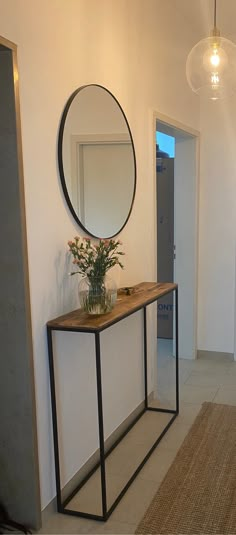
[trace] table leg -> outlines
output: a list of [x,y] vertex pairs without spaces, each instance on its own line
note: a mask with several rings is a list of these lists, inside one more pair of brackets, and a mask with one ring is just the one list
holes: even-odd
[[54,447],[55,469],[56,484],[57,498],[57,508],[59,512],[63,512],[61,497],[60,468],[59,459],[59,447],[58,436],[57,415],[56,400],[55,383],[55,379],[53,359],[52,330],[47,326],[47,334],[48,348],[49,362],[50,382],[52,414],[53,433]]
[[105,465],[105,459],[104,436],[103,414],[102,391],[101,364],[100,351],[100,333],[96,331],[95,336],[95,341],[96,363],[97,389],[98,411],[99,440],[100,450],[101,481],[103,519],[106,520],[107,510],[106,484]]
[[175,344],[176,364],[176,413],[179,414],[179,362],[178,343],[178,288],[176,288],[175,291]]
[[143,322],[144,342],[144,378],[145,398],[145,409],[149,408],[148,407],[148,391],[147,368],[147,322],[146,311],[146,307],[144,307],[143,310]]

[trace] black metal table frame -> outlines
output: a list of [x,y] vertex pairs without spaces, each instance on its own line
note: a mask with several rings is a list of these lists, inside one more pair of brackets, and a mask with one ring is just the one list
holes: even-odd
[[[163,295],[158,296],[126,313],[120,318],[116,318],[110,323],[104,327],[93,329],[89,329],[64,327],[52,327],[47,324],[47,333],[50,379],[53,429],[56,484],[57,498],[57,508],[58,512],[69,515],[78,516],[95,520],[106,521],[120,501],[150,456],[170,427],[179,413],[179,379],[178,362],[179,358],[178,353],[178,286],[166,292],[165,295],[171,292],[175,292],[175,355],[176,367],[175,371],[176,391],[175,409],[171,409],[157,408],[148,406],[147,350],[147,326],[146,307],[153,302],[158,301]],[[96,465],[67,498],[63,502],[61,494],[60,471],[58,431],[55,380],[53,356],[53,350],[52,331],[68,331],[89,333],[93,333],[95,338],[96,372],[98,411],[99,441],[100,453],[100,461]],[[142,309],[143,309],[144,347],[144,387],[145,391],[144,408],[140,413],[108,450],[105,453],[104,436],[103,411],[101,364],[100,343],[100,333],[114,324]],[[146,455],[113,503],[108,510],[107,505],[106,478],[105,460],[118,444],[137,422],[146,411],[152,411],[173,414],[173,416],[156,440]],[[79,491],[100,466],[101,470],[102,515],[93,514],[66,509],[66,506],[70,501]]]

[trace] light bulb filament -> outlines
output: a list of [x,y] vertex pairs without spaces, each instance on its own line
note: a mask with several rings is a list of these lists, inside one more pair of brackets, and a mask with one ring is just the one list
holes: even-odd
[[218,73],[213,73],[211,77],[211,83],[214,85],[212,86],[217,86],[219,84],[220,80]]
[[220,62],[220,58],[218,54],[218,50],[214,48],[213,53],[210,58],[210,61],[213,66],[216,67],[218,66]]

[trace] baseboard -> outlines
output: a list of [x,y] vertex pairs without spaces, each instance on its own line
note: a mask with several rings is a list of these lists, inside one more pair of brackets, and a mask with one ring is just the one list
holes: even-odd
[[203,350],[198,350],[197,353],[197,358],[212,360],[217,361],[234,361],[234,354],[232,353],[223,352],[219,352]]
[[[84,478],[94,467],[99,461],[99,450],[96,451],[65,486],[62,490],[62,500],[65,500],[69,495]],[[144,400],[129,415],[114,431],[105,441],[105,451],[107,451],[122,434],[126,429],[135,419],[142,411],[144,407]],[[57,511],[57,507],[56,496],[44,509],[42,512],[42,525],[44,525],[47,521],[50,516]],[[153,401],[154,396],[154,392],[151,392],[148,397],[149,402]]]

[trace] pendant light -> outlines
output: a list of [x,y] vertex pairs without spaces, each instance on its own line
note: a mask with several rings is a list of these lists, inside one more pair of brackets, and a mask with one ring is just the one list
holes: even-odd
[[210,36],[201,40],[193,47],[188,56],[186,66],[186,72],[187,80],[192,90],[201,96],[214,100],[221,99],[232,95],[236,90],[236,45],[231,41],[221,36],[219,30],[216,25],[216,0],[214,0],[214,26]]

